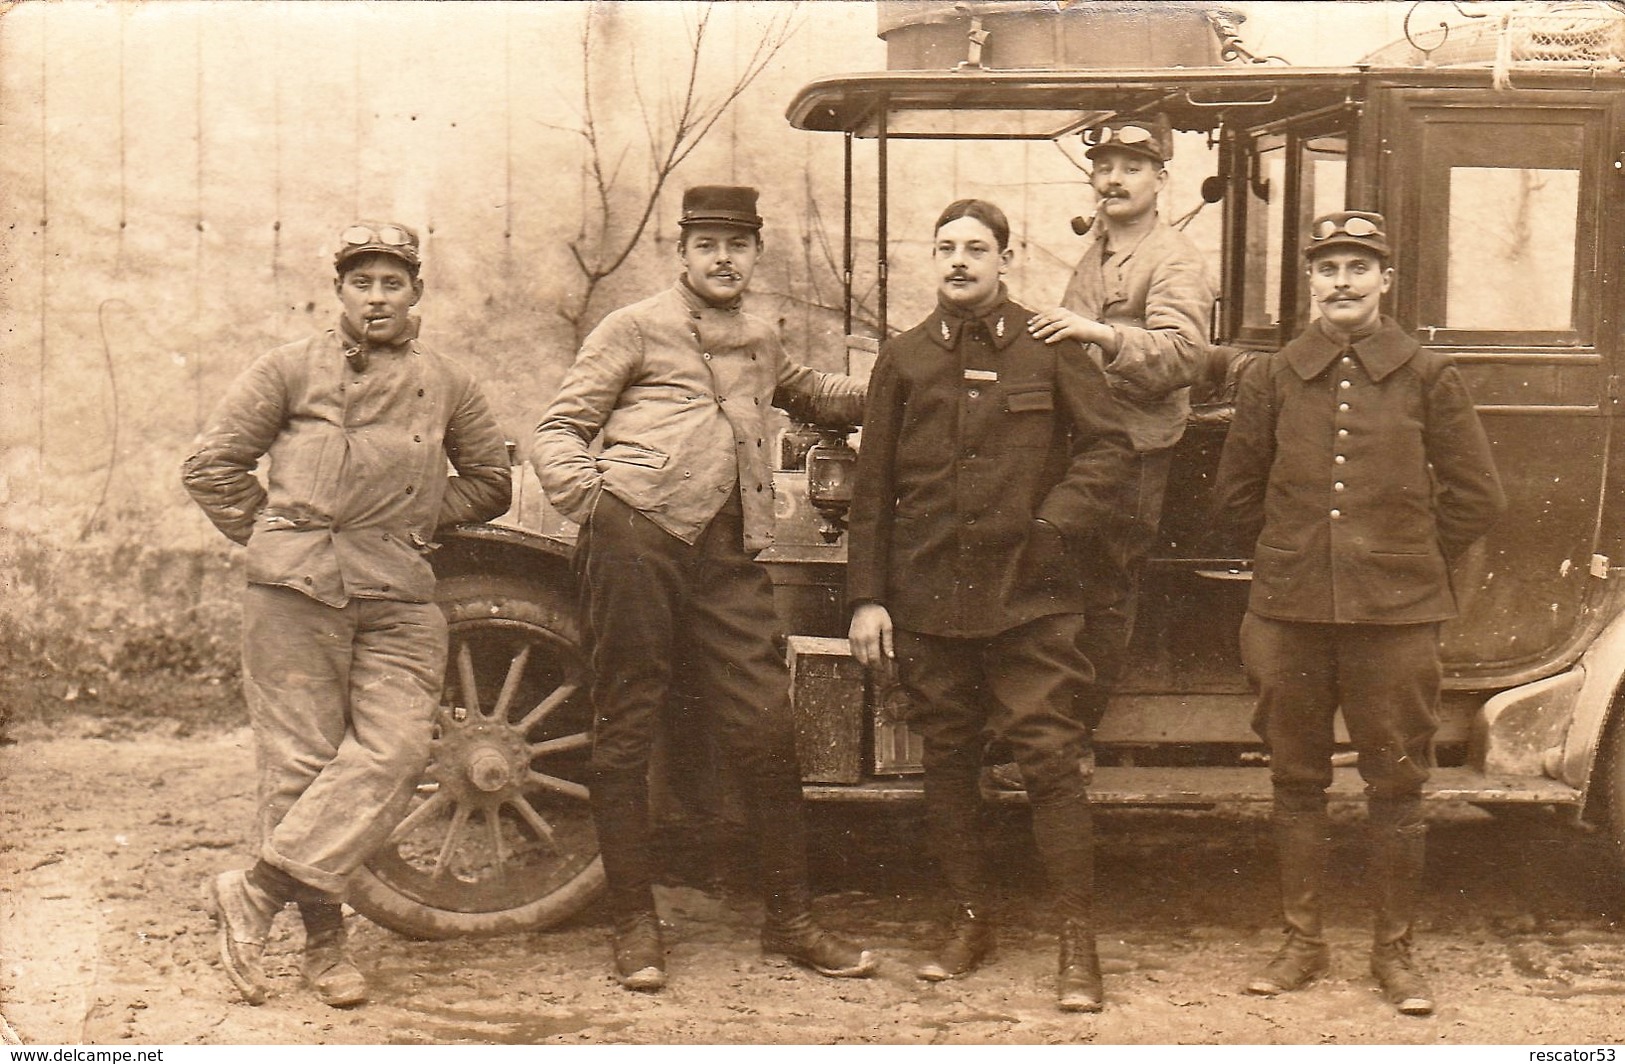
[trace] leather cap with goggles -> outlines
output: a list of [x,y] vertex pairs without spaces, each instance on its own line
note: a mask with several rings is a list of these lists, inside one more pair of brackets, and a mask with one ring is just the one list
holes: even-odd
[[1166,118],[1160,114],[1147,119],[1135,118],[1116,119],[1083,130],[1081,136],[1087,148],[1084,155],[1093,160],[1100,151],[1108,149],[1121,150],[1147,158],[1159,163],[1166,163],[1173,155],[1172,130]]
[[341,268],[348,259],[367,253],[382,253],[397,257],[414,269],[420,265],[419,240],[417,233],[409,227],[394,223],[379,223],[362,221],[347,227],[339,233],[339,247],[335,255],[335,266]]
[[1385,231],[1385,220],[1379,212],[1341,211],[1322,215],[1314,219],[1308,230],[1304,248],[1305,258],[1311,258],[1323,251],[1342,246],[1357,247],[1370,251],[1386,259],[1391,254]]

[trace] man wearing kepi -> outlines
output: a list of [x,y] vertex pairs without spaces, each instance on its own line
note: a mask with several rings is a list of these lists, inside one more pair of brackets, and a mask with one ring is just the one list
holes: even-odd
[[1243,378],[1214,490],[1219,551],[1254,554],[1254,574],[1241,634],[1243,660],[1260,696],[1253,725],[1269,748],[1274,796],[1273,821],[1287,938],[1275,957],[1247,986],[1251,993],[1271,995],[1300,988],[1329,970],[1329,953],[1322,931],[1320,897],[1329,837],[1325,790],[1332,782],[1333,716],[1341,709],[1366,787],[1370,851],[1367,874],[1375,920],[1370,968],[1389,999],[1404,1014],[1428,1014],[1435,1005],[1426,982],[1410,958],[1411,931],[1426,845],[1420,793],[1431,769],[1441,679],[1438,626],[1457,614],[1449,568],[1506,506],[1487,439],[1461,375],[1447,356],[1423,348],[1379,310],[1393,279],[1383,217],[1346,210],[1315,219],[1305,246],[1310,294],[1321,316],[1290,344],[1254,363]]
[[[422,295],[418,237],[406,226],[365,222],[344,229],[334,261],[341,313],[335,327],[266,353],[236,379],[201,433],[182,471],[186,488],[218,529],[248,549],[243,624],[243,681],[256,743],[260,856],[253,868],[222,873],[205,881],[205,902],[217,924],[222,966],[245,1002],[260,1003],[268,990],[261,957],[274,917],[289,901],[297,903],[306,928],[303,975],[328,1005],[352,1005],[365,999],[365,980],[346,955],[341,903],[348,879],[395,828],[426,763],[446,652],[446,622],[433,600],[435,580],[427,558],[438,528],[498,516],[510,506],[511,485],[506,445],[479,387],[467,370],[420,343],[411,309]],[[262,455],[270,459],[267,487],[253,473]]]
[[[786,664],[773,638],[778,627],[769,577],[753,556],[771,543],[774,511],[768,407],[791,406],[807,419],[849,425],[861,420],[863,389],[858,381],[793,364],[769,324],[742,311],[742,300],[762,247],[755,188],[701,185],[684,193],[677,250],[684,270],[672,288],[608,315],[587,338],[532,439],[531,460],[552,504],[581,526],[575,557],[581,623],[593,670],[594,735],[590,766],[591,803],[608,884],[616,976],[628,989],[655,990],[666,983],[666,961],[654,896],[648,776],[652,738],[661,716],[674,710],[674,679],[691,678],[745,789],[746,822],[757,843],[766,908],[762,947],[830,976],[865,976],[875,965],[870,953],[818,927],[812,919],[801,788]],[[603,447],[596,455],[588,447],[600,435]]]
[[1059,934],[1058,1005],[1065,1011],[1098,1011],[1104,998],[1093,924],[1093,838],[1084,757],[1090,740],[1076,701],[1094,674],[1079,644],[1086,596],[1078,575],[1081,562],[1111,545],[1132,526],[1132,448],[1101,370],[1074,344],[1045,345],[1026,334],[1029,311],[1010,299],[1002,279],[1011,259],[1008,222],[998,206],[971,198],[946,207],[935,227],[934,262],[939,273],[938,308],[919,325],[882,345],[871,384],[850,523],[847,598],[853,609],[849,633],[854,657],[873,671],[895,668],[911,703],[910,723],[924,738],[924,781],[928,831],[955,904],[948,940],[917,974],[928,981],[960,977],[975,969],[993,946],[981,836],[982,802],[978,779],[987,734],[996,730],[1011,746],[1031,800],[1032,832],[1055,895]]
[[[1214,293],[1200,252],[1183,233],[1174,229],[1158,214],[1158,199],[1169,178],[1166,166],[1173,153],[1172,131],[1165,117],[1124,116],[1083,132],[1097,212],[1083,251],[1059,306],[1032,316],[1031,335],[1052,344],[1070,340],[1081,343],[1104,372],[1137,451],[1135,513],[1150,533],[1155,531],[1161,516],[1172,451],[1182,436],[1190,409],[1189,386],[1199,378],[1205,358]],[[1097,594],[1088,611],[1083,647],[1096,668],[1096,679],[1084,696],[1086,718],[1092,728],[1105,712],[1107,695],[1120,674],[1132,624],[1135,572],[1151,539],[1142,535],[1127,553],[1102,555],[1092,561]]]

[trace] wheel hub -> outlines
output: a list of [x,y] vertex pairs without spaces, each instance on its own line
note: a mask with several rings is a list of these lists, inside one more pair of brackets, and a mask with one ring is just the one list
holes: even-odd
[[452,792],[457,799],[480,806],[496,805],[517,797],[520,792],[520,782],[528,775],[531,750],[523,736],[506,721],[455,711],[441,715],[440,735],[434,750],[435,776],[442,787]]

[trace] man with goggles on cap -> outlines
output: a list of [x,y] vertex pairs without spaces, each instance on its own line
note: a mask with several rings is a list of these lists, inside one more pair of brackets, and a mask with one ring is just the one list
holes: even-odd
[[1254,363],[1244,375],[1214,488],[1217,550],[1254,555],[1254,573],[1241,634],[1243,660],[1259,695],[1254,725],[1271,754],[1273,820],[1287,941],[1246,989],[1270,996],[1303,987],[1330,969],[1322,928],[1320,898],[1329,839],[1325,791],[1332,781],[1334,715],[1341,709],[1366,786],[1370,852],[1367,873],[1375,925],[1370,970],[1400,1013],[1431,1014],[1433,995],[1409,956],[1410,938],[1426,845],[1420,793],[1432,766],[1440,687],[1439,624],[1457,614],[1449,568],[1506,507],[1488,441],[1461,375],[1448,356],[1423,348],[1379,308],[1393,280],[1383,217],[1374,213],[1344,210],[1315,219],[1305,244],[1310,298],[1320,315],[1292,342]]
[[771,326],[741,309],[762,246],[755,188],[703,185],[684,192],[677,251],[684,270],[672,288],[608,315],[587,338],[534,435],[530,457],[551,502],[582,527],[575,554],[581,625],[593,668],[594,737],[590,765],[591,803],[608,884],[616,976],[627,989],[655,990],[665,985],[665,955],[652,889],[654,875],[648,775],[652,738],[660,718],[677,710],[671,698],[677,678],[691,679],[743,784],[745,815],[757,845],[766,905],[762,947],[829,976],[863,976],[875,966],[870,953],[821,929],[812,921],[799,765],[771,583],[754,554],[772,543],[774,514],[769,407],[793,405],[802,419],[850,426],[861,422],[865,388],[853,378],[813,371],[790,360]]
[[[343,230],[334,260],[340,315],[332,328],[268,352],[235,380],[199,436],[182,472],[186,488],[216,527],[247,549],[243,628],[243,683],[257,746],[259,859],[251,869],[227,871],[204,881],[205,903],[217,925],[221,964],[244,1001],[258,1005],[269,990],[261,956],[275,917],[289,901],[297,904],[306,928],[302,974],[320,999],[332,1006],[354,1005],[366,998],[365,980],[347,956],[341,905],[348,878],[395,829],[425,765],[446,655],[446,629],[427,556],[438,528],[498,516],[510,506],[511,477],[504,438],[472,374],[418,341],[418,319],[410,312],[423,293],[417,235],[405,226],[363,222]],[[271,459],[264,486],[254,471],[262,456]]]
[[1138,519],[1148,531],[1114,555],[1095,558],[1086,582],[1095,588],[1082,643],[1096,671],[1096,681],[1083,698],[1090,728],[1101,720],[1110,688],[1120,673],[1132,623],[1135,571],[1160,520],[1172,449],[1182,436],[1190,409],[1189,386],[1198,380],[1205,366],[1214,293],[1200,252],[1185,235],[1169,226],[1158,213],[1158,197],[1168,180],[1167,163],[1173,151],[1172,131],[1164,116],[1117,118],[1083,132],[1087,158],[1094,164],[1089,177],[1098,208],[1083,251],[1059,307],[1034,315],[1028,326],[1032,335],[1052,344],[1067,340],[1080,341],[1103,369],[1126,422],[1138,456]]

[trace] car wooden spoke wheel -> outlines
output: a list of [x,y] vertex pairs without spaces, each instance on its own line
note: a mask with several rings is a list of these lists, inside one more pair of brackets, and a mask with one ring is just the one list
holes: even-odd
[[349,899],[355,908],[379,924],[410,936],[430,938],[501,933],[552,926],[583,909],[605,882],[585,787],[591,721],[585,667],[566,598],[557,590],[505,577],[466,575],[442,579],[438,596],[450,622],[447,673],[428,766],[406,813],[388,842],[356,877]]

